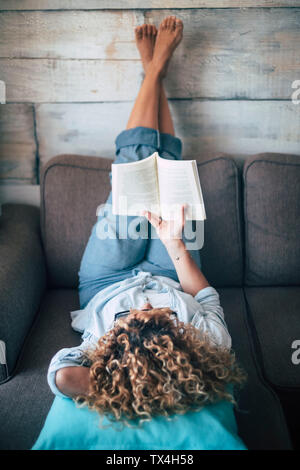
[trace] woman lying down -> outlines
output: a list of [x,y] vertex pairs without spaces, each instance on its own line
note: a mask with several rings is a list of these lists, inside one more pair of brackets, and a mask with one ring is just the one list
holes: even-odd
[[[101,266],[105,272],[103,278],[94,277],[99,289],[83,309],[72,313],[72,325],[74,329],[83,333],[83,341],[80,346],[59,351],[52,359],[48,374],[49,385],[55,394],[73,398],[104,415],[125,422],[132,419],[149,419],[157,414],[167,415],[181,413],[223,400],[235,401],[228,389],[229,384],[236,385],[241,384],[244,377],[231,350],[231,340],[224,320],[224,316],[216,290],[210,286],[180,238],[167,239],[163,236],[169,232],[171,222],[161,220],[153,214],[146,213],[145,221],[150,220],[160,237],[162,267],[154,266],[156,271],[161,269],[161,275],[155,275],[144,269],[152,266],[148,260],[137,263],[135,268],[125,268],[118,273],[113,269],[109,275],[107,266]],[[98,271],[105,258],[105,243],[110,241],[113,246],[109,256],[117,255],[116,264],[128,254],[138,260],[139,253],[128,247],[130,240],[96,240],[93,231],[82,261],[81,270],[81,299],[85,297],[93,281],[88,274],[95,271],[95,264],[88,269],[91,259],[99,260]],[[168,256],[172,260],[179,282],[165,275],[164,259]],[[101,283],[112,277],[119,280],[101,289]],[[175,235],[182,231],[184,220],[184,207],[182,220],[175,229]],[[115,243],[128,245],[126,250],[116,248]],[[96,246],[97,242],[102,244],[101,249]]]
[[[159,237],[151,239],[118,237],[118,230],[114,227],[116,238],[98,239],[96,225],[105,221],[109,225],[112,219],[107,215],[99,215],[83,255],[79,273],[79,293],[81,310],[71,313],[73,328],[83,334],[81,346],[60,350],[52,359],[48,373],[48,382],[53,392],[58,395],[70,397],[108,417],[125,423],[133,419],[149,419],[156,415],[169,415],[186,412],[222,400],[235,401],[230,389],[244,381],[244,375],[236,362],[217,291],[209,284],[201,271],[199,252],[188,252],[182,234],[185,223],[184,206],[178,220],[166,221],[149,212],[137,219],[142,231],[150,222]],[[136,28],[136,42],[142,57],[145,77],[126,128],[116,139],[116,164],[141,160],[158,151],[162,158],[181,160],[181,141],[175,135],[167,99],[164,94],[163,81],[172,54],[181,39],[183,26],[181,20],[168,16],[161,24],[158,33],[154,25],[146,25]],[[111,193],[106,203],[108,208],[111,201]]]

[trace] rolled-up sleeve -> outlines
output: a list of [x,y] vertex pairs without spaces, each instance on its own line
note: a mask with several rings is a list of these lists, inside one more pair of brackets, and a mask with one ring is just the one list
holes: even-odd
[[86,351],[91,348],[95,347],[97,340],[93,335],[86,335],[83,340],[83,341],[79,346],[68,348],[64,348],[58,351],[52,359],[49,366],[47,376],[47,380],[50,388],[55,395],[63,397],[67,397],[56,387],[56,372],[60,369],[67,367],[85,366],[89,367],[89,363],[86,357]]
[[220,304],[219,294],[213,287],[209,286],[201,290],[196,294],[195,299],[199,304],[199,309],[193,317],[191,322],[194,326],[207,334],[215,345],[229,349],[231,349],[232,343],[224,317],[223,309]]

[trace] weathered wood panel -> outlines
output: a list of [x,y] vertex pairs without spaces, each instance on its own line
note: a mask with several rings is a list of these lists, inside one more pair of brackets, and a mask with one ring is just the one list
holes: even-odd
[[38,60],[28,59],[0,59],[1,78],[6,82],[6,102],[76,102],[118,101],[134,99],[142,80],[142,67],[140,61],[71,60],[64,60],[42,59]]
[[[247,155],[262,152],[280,152],[300,154],[300,118],[299,107],[289,102],[253,101],[193,101],[170,101],[170,106],[175,125],[176,133],[183,141],[183,158],[203,160],[217,153],[222,152],[233,154],[240,160]],[[133,103],[90,103],[86,104],[42,104],[36,106],[37,128],[40,156],[43,163],[59,153],[72,153],[110,158],[114,158],[115,150],[114,142],[118,133],[125,129],[131,108]]]
[[96,11],[92,12],[80,11],[54,11],[12,12],[0,12],[0,29],[1,33],[0,50],[0,57],[19,58],[54,58],[58,59],[66,58],[103,59],[139,59],[139,54],[135,44],[134,29],[136,25],[144,23],[144,12],[124,11]]
[[8,104],[0,106],[0,180],[1,184],[15,182],[17,178],[24,183],[33,184],[36,179],[36,147],[34,135],[34,127],[33,110],[32,106],[23,104]]
[[[291,103],[292,83],[299,78],[300,9],[286,7],[300,7],[300,0],[169,0],[165,1],[109,0],[0,0],[0,60],[0,79],[7,83],[7,102],[15,103],[0,106],[0,184],[10,188],[10,194],[22,194],[24,184],[29,185],[36,182],[36,147],[33,108],[36,107],[37,134],[39,142],[39,155],[43,163],[57,153],[67,152],[114,158],[114,138],[125,126],[135,97],[142,80],[142,68],[134,40],[134,26],[146,22],[158,24],[167,14],[175,14],[183,19],[185,25],[183,41],[176,52],[166,81],[167,95],[172,98],[189,98],[185,101],[170,100],[170,104],[178,136],[184,141],[184,158],[204,159],[220,152],[232,153],[241,161],[246,155],[266,151],[300,154],[300,106]],[[19,192],[14,190],[16,184],[21,188]],[[50,103],[44,104],[15,104],[18,103]],[[277,99],[284,99],[289,101],[273,101]],[[253,100],[274,100],[270,101],[246,101]]]
[[[300,56],[299,52],[300,36],[300,9],[279,9],[215,10],[206,9],[193,12],[184,9],[176,14],[184,21],[184,39],[176,52],[175,61],[171,63],[170,72],[171,81],[170,85],[171,97],[183,97],[180,88],[185,86],[185,98],[204,97],[247,99],[272,99],[276,98],[289,99],[291,94],[291,84],[296,78],[295,70],[300,70]],[[145,12],[145,18],[147,22],[156,23],[169,12],[155,11]],[[175,88],[177,82],[179,89]],[[173,72],[174,82],[171,77]]]
[[163,0],[149,0],[141,2],[140,0],[50,0],[0,0],[0,9],[9,10],[44,10],[57,10],[64,9],[68,10],[77,9],[83,9],[87,10],[92,9],[98,10],[103,9],[140,9],[185,8],[220,8],[243,7],[271,7],[300,6],[300,0]]
[[[169,98],[208,98],[290,99],[292,82],[297,78],[296,71],[300,69],[299,45],[300,41],[300,9],[282,9],[214,10],[206,9],[193,12],[186,10],[177,11],[185,24],[184,39],[178,48],[171,63],[167,80]],[[33,13],[21,13],[27,20],[32,19],[34,31],[41,31],[30,38],[27,28],[17,34],[17,41],[13,42],[13,24],[7,26],[8,53],[2,45],[2,54],[16,54],[19,43],[25,44],[19,55],[29,54],[48,57],[56,56],[68,59],[0,59],[1,77],[7,84],[7,102],[86,102],[130,100],[134,98],[140,85],[142,68],[139,59],[121,60],[122,40],[114,39],[115,34],[107,28],[104,36],[93,41],[93,34],[83,34],[80,41],[77,32],[82,14],[87,24],[84,30],[88,29],[87,12]],[[41,40],[49,26],[48,35],[54,29],[55,21],[61,14],[65,15],[64,28],[53,42]],[[99,24],[117,24],[118,19],[124,23],[124,17],[115,12],[100,12]],[[158,23],[169,11],[154,10],[145,13],[146,21]],[[133,35],[128,36],[128,52],[124,57],[134,54]],[[97,21],[91,20],[93,33]],[[128,13],[131,23],[136,22],[132,15]]]
[[250,154],[265,152],[279,152],[295,154],[300,154],[300,109],[291,102],[261,101],[225,101],[221,102],[215,101],[190,101],[187,107],[184,102],[176,103],[174,111],[177,132],[184,142],[185,152],[186,157],[193,154],[199,155],[202,160],[218,152],[224,152],[235,155],[237,159],[241,159]]
[[[0,57],[19,58],[92,59],[140,59],[134,40],[134,27],[146,21],[158,25],[169,12],[164,10],[151,12],[113,11],[98,11],[92,12],[80,11],[68,12],[64,11],[32,12],[0,12],[0,29],[1,33],[0,50]],[[244,54],[249,61],[254,61],[260,73],[271,64],[275,67],[293,64],[292,60],[299,56],[298,47],[300,40],[300,9],[266,10],[253,9],[231,11],[214,10],[186,11],[179,11],[175,14],[184,21],[184,39],[178,50],[181,61],[189,53],[200,67],[204,65],[210,68],[212,62],[223,60],[222,64],[229,66],[224,60],[224,56],[231,59],[231,66],[236,67],[238,57]],[[263,56],[260,61],[254,57],[259,54]],[[239,61],[244,62],[242,56]]]

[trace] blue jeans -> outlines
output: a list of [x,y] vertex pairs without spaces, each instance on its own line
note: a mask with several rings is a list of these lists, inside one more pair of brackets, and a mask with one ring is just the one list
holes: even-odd
[[[138,271],[150,272],[154,275],[166,276],[178,281],[175,268],[162,242],[157,238],[141,238],[133,239],[129,237],[119,239],[119,226],[125,216],[112,216],[109,210],[97,217],[97,221],[94,225],[82,258],[79,274],[79,289],[80,307],[84,308],[94,295],[107,286],[133,276]],[[169,134],[150,128],[140,126],[135,128],[122,131],[115,140],[116,148],[116,159],[114,163],[121,164],[141,160],[151,155],[157,151],[161,157],[169,159],[178,160],[182,158],[182,144],[180,139]],[[136,230],[149,233],[149,223],[145,217],[126,217],[127,226],[136,224]],[[100,239],[97,235],[97,225],[104,223],[116,233],[115,238]],[[189,252],[201,268],[199,250]],[[112,192],[106,202],[112,204]],[[117,223],[112,225],[112,220]]]

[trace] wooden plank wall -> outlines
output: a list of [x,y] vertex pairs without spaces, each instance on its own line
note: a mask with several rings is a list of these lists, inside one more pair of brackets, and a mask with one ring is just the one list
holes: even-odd
[[134,39],[134,27],[144,22],[158,24],[166,15],[174,14],[184,21],[184,39],[176,51],[165,84],[177,134],[183,141],[184,158],[204,159],[221,152],[232,154],[240,163],[249,154],[264,152],[300,153],[300,105],[292,103],[293,83],[300,78],[300,0],[275,1],[233,0],[122,1],[76,0],[71,1],[39,0],[0,0],[0,79],[6,83],[6,104],[0,105],[0,184],[39,184],[39,167],[54,155],[67,152],[104,157],[114,157],[114,138],[125,127],[133,102],[143,78],[142,68]]

